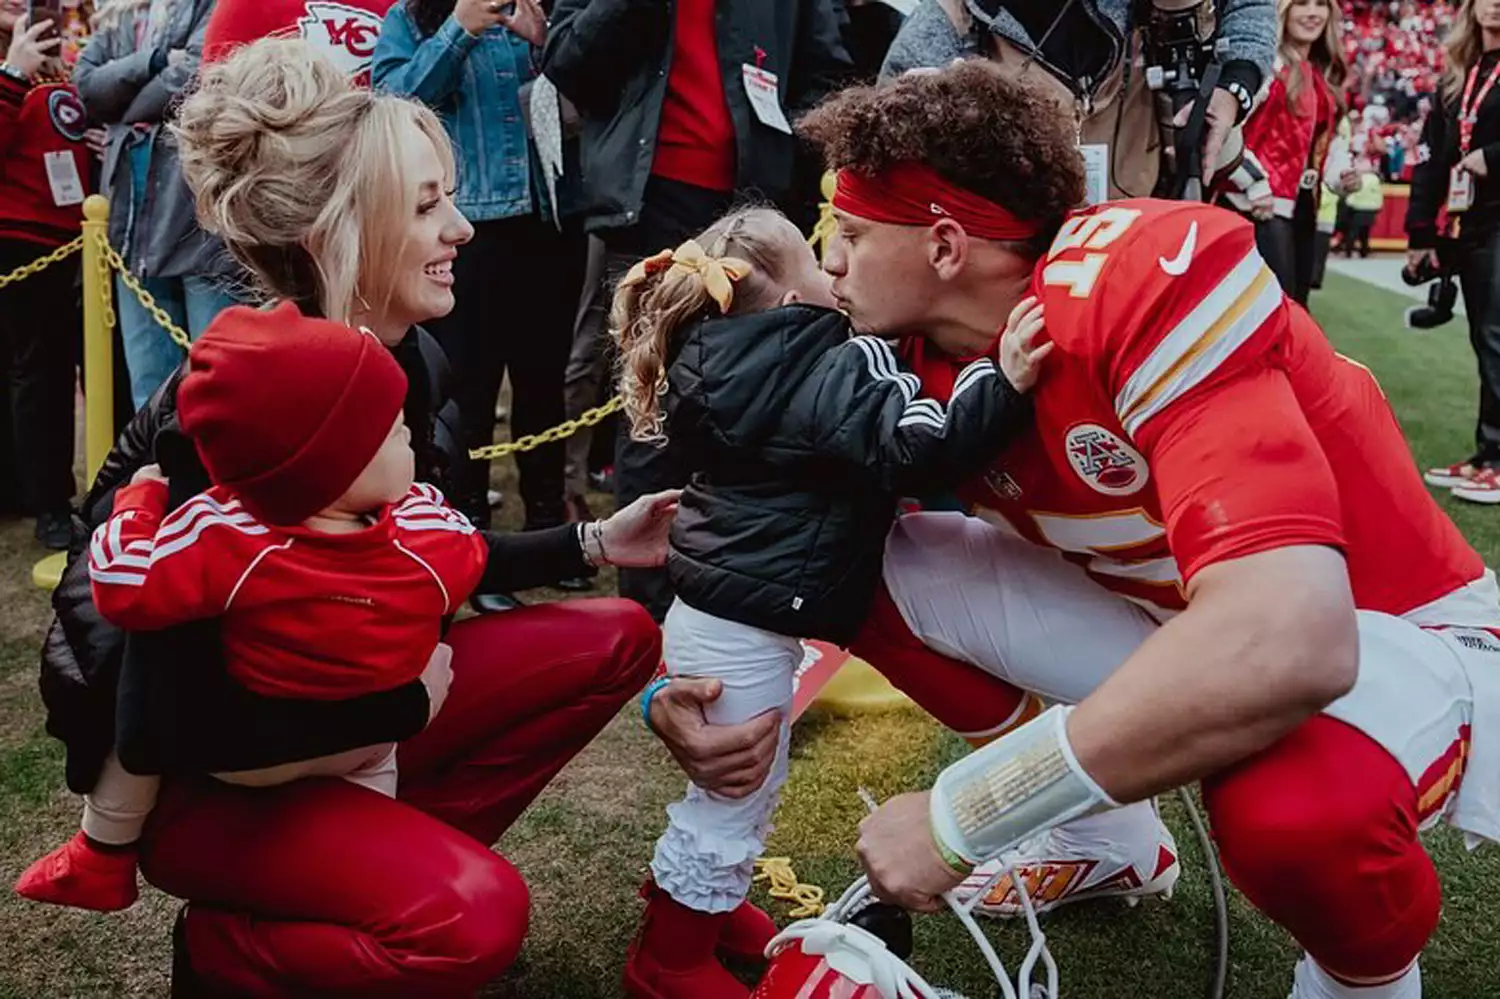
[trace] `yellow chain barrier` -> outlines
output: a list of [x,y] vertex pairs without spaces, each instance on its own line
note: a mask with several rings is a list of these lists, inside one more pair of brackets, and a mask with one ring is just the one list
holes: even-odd
[[755,860],[754,882],[769,881],[768,893],[772,898],[795,902],[799,905],[788,913],[792,919],[810,918],[821,915],[825,909],[823,888],[799,882],[789,858],[779,857],[768,857]]
[[[143,307],[178,346],[187,349],[191,346],[191,339],[186,331],[175,325],[170,314],[156,303],[153,296],[147,292],[138,279],[130,273],[121,256],[109,243],[106,232],[99,232],[98,237],[101,256],[106,266],[118,273],[121,281],[135,296]],[[108,326],[113,327],[113,309],[109,314]]]
[[34,275],[82,250],[84,237],[81,235],[70,242],[47,254],[4,275],[0,275],[0,288]]
[[470,458],[477,460],[488,460],[516,453],[527,452],[544,445],[562,440],[587,427],[593,427],[623,407],[623,399],[617,396],[603,405],[587,411],[576,418],[537,434],[524,436],[513,442],[494,445],[470,451]]

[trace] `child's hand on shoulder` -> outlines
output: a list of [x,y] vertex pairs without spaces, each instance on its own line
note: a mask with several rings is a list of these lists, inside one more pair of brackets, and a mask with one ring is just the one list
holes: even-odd
[[159,482],[163,484],[169,484],[168,478],[164,475],[160,466],[154,462],[141,467],[132,477],[131,484],[133,485],[149,481]]
[[1051,340],[1037,346],[1036,337],[1044,330],[1044,306],[1034,297],[1028,296],[1020,301],[1011,312],[1000,340],[998,363],[1007,380],[1020,392],[1027,392],[1037,383],[1041,364],[1054,345]]

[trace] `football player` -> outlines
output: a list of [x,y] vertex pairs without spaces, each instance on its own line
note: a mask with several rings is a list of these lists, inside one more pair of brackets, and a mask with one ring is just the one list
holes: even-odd
[[1308,953],[1295,970],[1295,999],[1411,999],[1421,994],[1417,958],[1439,918],[1439,883],[1417,830],[1443,818],[1478,840],[1500,838],[1495,755],[1500,752],[1500,595],[1493,575],[1424,490],[1399,427],[1371,373],[1334,350],[1307,312],[1286,300],[1256,249],[1252,224],[1205,204],[1148,200],[1111,201],[1080,211],[1085,182],[1072,124],[1048,113],[1039,96],[978,62],[838,95],[801,123],[838,173],[836,237],[824,259],[837,295],[860,329],[900,339],[927,392],[942,398],[966,359],[990,351],[1010,309],[1028,293],[1043,301],[1054,352],[1035,392],[1036,426],[961,493],[970,513],[918,513],[899,522],[886,547],[885,592],[855,649],[948,726],[986,745],[947,769],[930,792],[896,797],[865,822],[859,852],[878,894],[916,909],[929,908],[984,863],[1005,855],[1046,907],[1109,894],[1137,897],[1171,888],[1177,849],[1149,803],[1153,795],[1199,780],[1227,874],[1259,909],[1290,931]]

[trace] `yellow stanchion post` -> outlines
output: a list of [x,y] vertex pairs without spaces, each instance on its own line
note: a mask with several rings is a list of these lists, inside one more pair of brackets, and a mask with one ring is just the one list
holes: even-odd
[[[94,195],[86,199],[84,206],[82,261],[84,348],[83,369],[85,398],[85,462],[87,481],[92,482],[113,444],[113,357],[110,331],[113,323],[112,279],[101,247],[107,236],[109,201],[102,196]],[[50,590],[55,588],[66,565],[66,553],[57,553],[37,563],[33,570],[33,582],[39,587]]]

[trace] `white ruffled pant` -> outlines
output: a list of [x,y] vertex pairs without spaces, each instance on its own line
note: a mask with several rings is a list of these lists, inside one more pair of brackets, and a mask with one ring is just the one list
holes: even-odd
[[755,861],[761,855],[781,789],[786,779],[794,673],[804,656],[800,641],[701,612],[677,600],[671,608],[663,626],[665,663],[671,676],[714,677],[723,683],[722,695],[707,708],[707,719],[714,724],[738,724],[770,710],[780,710],[783,718],[775,761],[765,782],[752,795],[736,800],[719,797],[690,784],[684,799],[668,807],[669,826],[658,841],[651,868],[657,885],[683,906],[710,913],[732,911],[747,897]]

